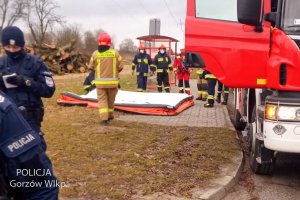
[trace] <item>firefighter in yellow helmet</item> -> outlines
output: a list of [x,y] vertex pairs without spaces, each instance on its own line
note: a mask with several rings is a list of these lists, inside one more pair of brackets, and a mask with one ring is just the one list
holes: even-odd
[[108,121],[114,118],[113,114],[114,110],[114,103],[118,88],[119,80],[118,82],[119,73],[122,69],[121,63],[122,59],[118,52],[114,49],[110,49],[111,43],[111,36],[104,32],[99,35],[98,42],[98,50],[93,53],[91,57],[89,65],[89,69],[95,70],[95,79],[93,82],[96,86],[97,90],[97,94],[99,106],[99,112],[101,120],[100,125],[108,125]]

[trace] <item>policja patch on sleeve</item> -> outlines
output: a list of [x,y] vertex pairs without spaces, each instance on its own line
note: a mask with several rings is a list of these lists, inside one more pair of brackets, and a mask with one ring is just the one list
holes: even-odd
[[5,144],[1,146],[1,149],[5,156],[8,157],[12,158],[17,156],[25,152],[31,148],[37,145],[41,142],[40,136],[35,132],[31,131],[32,132],[28,132],[16,137],[12,138],[9,139]]
[[52,78],[52,77],[45,76],[45,81],[47,85],[47,86],[52,87],[54,86],[54,82]]

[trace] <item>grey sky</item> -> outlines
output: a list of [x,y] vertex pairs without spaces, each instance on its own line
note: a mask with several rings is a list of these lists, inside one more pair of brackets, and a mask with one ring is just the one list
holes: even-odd
[[[186,9],[186,0],[88,0],[84,1],[64,0],[57,0],[57,2],[61,7],[58,11],[61,15],[65,16],[66,21],[70,24],[81,24],[84,30],[95,30],[101,28],[107,31],[109,34],[114,35],[117,45],[125,38],[132,38],[135,42],[137,44],[136,38],[143,35],[148,35],[149,31],[149,22],[150,18],[159,18],[161,21],[161,34],[176,38],[181,41],[183,40],[184,32],[184,24]],[[178,46],[183,47],[182,42]],[[166,2],[170,10],[167,9]],[[180,22],[183,24],[180,26]]]

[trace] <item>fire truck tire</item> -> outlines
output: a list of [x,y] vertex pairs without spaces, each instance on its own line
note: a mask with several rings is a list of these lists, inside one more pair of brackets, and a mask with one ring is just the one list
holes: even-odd
[[[249,136],[248,140],[249,150],[249,162],[251,170],[256,174],[260,174],[267,175],[272,174],[274,167],[274,160],[271,162],[261,162],[262,155],[264,151],[262,151],[263,145],[263,141],[258,140],[255,135],[256,131],[256,112],[253,111],[252,114],[252,118],[248,135]],[[254,108],[255,110],[255,105]]]
[[237,106],[237,92],[235,89],[234,94],[234,112],[233,121],[234,119],[233,123],[236,130],[241,131],[245,129],[246,125],[246,123],[242,121],[242,117],[241,114],[237,108],[236,110]]
[[243,121],[242,123],[241,116],[240,112],[236,109],[235,108],[234,115],[234,125],[236,129],[236,130],[241,131],[245,129],[246,125],[245,121],[244,123]]

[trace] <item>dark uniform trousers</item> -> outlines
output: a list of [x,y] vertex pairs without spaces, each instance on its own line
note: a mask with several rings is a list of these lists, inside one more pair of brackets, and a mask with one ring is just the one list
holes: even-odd
[[162,88],[164,84],[165,91],[168,93],[170,92],[169,76],[168,72],[173,70],[170,57],[165,53],[161,54],[162,53],[158,53],[154,58],[152,68],[156,68],[157,76],[157,84],[158,92],[162,92]]
[[207,81],[208,87],[208,91],[207,104],[203,105],[206,107],[212,107],[214,106],[215,90],[216,85],[217,81],[216,77],[208,71],[205,71],[204,74],[205,78]]
[[[222,105],[223,103],[223,105],[227,105],[229,94],[229,87],[228,87],[224,85],[223,84],[222,82],[218,80],[218,85],[217,96],[216,100],[219,104],[221,102],[222,90],[223,92],[224,94],[223,99]],[[224,88],[224,92],[223,90],[223,86]]]
[[132,63],[132,69],[133,71],[136,70],[137,80],[137,90],[138,92],[142,92],[146,91],[147,87],[147,81],[149,70],[150,65],[152,65],[152,60],[150,56],[146,53],[140,53],[136,55],[135,55],[134,59]]
[[185,80],[181,79],[178,81],[179,93],[184,93],[184,92],[188,94],[190,94],[190,85],[189,80]]
[[[6,195],[17,200],[17,199],[36,200],[57,200],[59,188],[57,184],[57,180],[53,173],[51,162],[43,150],[41,143],[41,139],[37,133],[30,126],[23,117],[15,104],[10,101],[6,94],[0,92],[0,158],[1,160],[0,165],[1,171],[5,173],[3,176],[6,183],[6,188],[8,188]],[[27,171],[31,171],[31,175],[26,175]],[[30,187],[26,187],[26,183],[31,183]],[[2,191],[5,186],[1,183]],[[22,185],[15,188],[16,184]],[[19,171],[23,171],[26,170],[23,174]]]
[[146,91],[147,87],[147,78],[148,78],[146,73],[139,73],[137,76],[137,91],[139,92]]
[[162,92],[162,85],[164,85],[165,90],[168,94],[170,91],[169,76],[168,71],[166,70],[161,71],[163,72],[157,72],[157,80],[158,86],[157,84],[158,92]]

